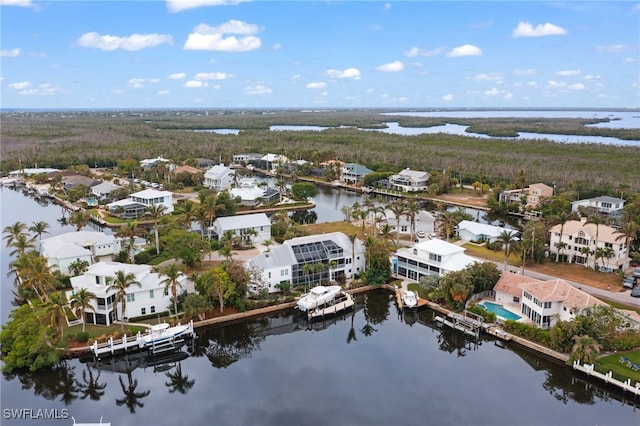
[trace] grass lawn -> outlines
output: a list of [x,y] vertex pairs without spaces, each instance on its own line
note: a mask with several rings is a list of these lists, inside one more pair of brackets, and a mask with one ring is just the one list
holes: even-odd
[[596,366],[599,372],[605,373],[612,371],[615,378],[624,381],[629,378],[632,380],[632,384],[635,382],[640,382],[640,371],[635,371],[619,361],[620,357],[626,358],[638,365],[640,365],[640,350],[634,350],[636,351],[618,352],[601,358],[596,361]]
[[[485,245],[481,246],[475,244],[467,243],[463,246],[466,250],[466,254],[477,257],[490,260],[497,262],[504,263],[504,252],[502,251],[489,250]],[[513,253],[511,253],[507,260],[507,263],[512,266],[521,267],[521,257]]]
[[[86,324],[85,330],[89,335],[89,342],[90,342],[101,336],[116,333],[121,331],[121,324],[114,324],[110,326],[105,326],[89,324]],[[127,335],[134,335],[139,331],[143,332],[147,329],[141,326],[125,325],[124,329]],[[82,323],[65,329],[65,334],[72,334],[76,335],[82,331]]]

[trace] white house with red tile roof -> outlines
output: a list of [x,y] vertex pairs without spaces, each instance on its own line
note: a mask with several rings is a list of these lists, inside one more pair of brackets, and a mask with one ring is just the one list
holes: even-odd
[[[549,252],[566,258],[566,262],[579,264],[596,269],[596,252],[599,248],[601,253],[607,251],[611,254],[610,258],[598,256],[597,263],[598,269],[602,271],[626,270],[629,266],[629,261],[624,236],[614,228],[603,224],[587,223],[585,219],[581,221],[574,220],[568,221],[563,225],[559,224],[550,229],[550,239]],[[564,248],[558,246],[562,241]]]
[[494,287],[496,302],[509,306],[513,310],[517,310],[537,326],[545,328],[553,326],[557,320],[570,321],[585,308],[597,306],[607,306],[607,304],[575,287],[561,279],[556,279],[544,281],[512,273],[503,273]]

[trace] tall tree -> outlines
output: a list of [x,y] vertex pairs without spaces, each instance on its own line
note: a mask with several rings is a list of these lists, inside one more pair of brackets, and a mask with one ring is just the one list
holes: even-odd
[[155,241],[156,251],[156,255],[160,255],[160,245],[158,225],[158,221],[167,210],[166,206],[159,204],[153,204],[146,208],[148,209],[144,215],[149,217],[153,220],[154,226]]
[[43,221],[39,221],[37,222],[33,222],[33,225],[29,227],[29,231],[34,234],[35,237],[37,237],[39,244],[41,241],[42,234],[49,233],[48,228],[49,230],[50,226],[47,222]]
[[517,240],[516,231],[506,230],[500,233],[496,239],[496,241],[502,248],[504,252],[504,270],[508,269],[507,268],[507,260],[511,250],[512,246]]
[[76,231],[79,231],[90,222],[91,218],[90,214],[84,210],[78,210],[73,212],[70,216],[68,220],[69,223],[76,226]]
[[181,284],[180,279],[183,273],[182,269],[179,264],[175,263],[171,263],[167,265],[160,268],[159,272],[161,276],[166,278],[161,281],[161,283],[164,287],[165,292],[169,290],[171,291],[173,301],[174,309],[174,313],[177,318],[178,314],[177,299],[178,299],[177,295],[178,289],[182,287],[182,282]]
[[597,257],[599,238],[599,226],[602,222],[602,219],[599,213],[594,214],[589,216],[583,226],[585,226],[588,224],[594,224],[596,228],[595,243],[595,248],[592,250],[596,253],[596,257],[594,261],[594,269],[598,270],[597,261],[598,255]]
[[56,335],[63,336],[64,326],[66,320],[66,315],[64,309],[68,302],[65,293],[61,291],[52,294],[42,307],[47,323],[56,331]]
[[20,256],[24,255],[27,251],[35,249],[35,245],[33,239],[29,238],[27,234],[20,234],[12,241],[11,245],[12,249],[10,253],[10,257],[15,255]]
[[409,219],[410,223],[410,238],[413,242],[416,230],[416,222],[417,216],[420,212],[420,208],[418,204],[415,200],[410,200],[406,205],[406,211],[405,213]]
[[616,241],[624,240],[625,245],[626,257],[629,258],[630,256],[631,245],[631,241],[636,238],[638,233],[639,227],[637,222],[627,219],[621,224],[623,225],[618,229],[618,236],[616,237]]
[[81,288],[78,292],[74,294],[71,300],[71,306],[74,310],[77,316],[79,316],[82,320],[82,331],[85,332],[86,318],[85,314],[87,309],[92,310],[95,314],[95,310],[90,301],[96,298],[96,294],[92,292],[85,288]]
[[189,200],[187,200],[180,204],[178,210],[181,216],[181,221],[186,228],[190,230],[192,225],[192,221],[195,219],[197,207],[196,207],[195,203]]
[[138,227],[138,221],[128,221],[117,230],[115,234],[118,237],[129,241],[128,246],[130,261],[132,264],[134,260],[134,245],[136,237],[144,235],[145,232],[143,228]]
[[121,329],[124,330],[124,323],[123,321],[126,313],[127,291],[131,286],[135,285],[141,288],[141,283],[136,280],[136,276],[132,273],[127,273],[123,270],[119,270],[109,285],[108,290],[117,292],[115,302],[121,302],[121,308],[120,316],[121,324]]
[[568,219],[568,218],[567,214],[563,211],[558,215],[558,222],[560,225],[560,232],[559,241],[557,246],[558,252],[556,256],[556,262],[559,262],[561,255],[566,247],[566,243],[561,248],[563,235],[564,226]]
[[396,220],[396,246],[399,246],[400,230],[400,219],[406,212],[406,206],[402,201],[398,200],[391,203],[387,208],[393,213]]
[[10,247],[14,241],[18,236],[23,234],[27,229],[27,225],[19,221],[11,225],[5,226],[3,230],[3,238],[6,243],[6,247]]

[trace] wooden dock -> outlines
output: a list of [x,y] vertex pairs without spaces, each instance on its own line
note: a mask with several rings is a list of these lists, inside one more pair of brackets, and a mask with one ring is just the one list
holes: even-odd
[[636,382],[635,385],[631,385],[631,379],[628,379],[624,382],[623,382],[612,377],[612,372],[605,374],[595,371],[593,364],[588,364],[580,365],[579,361],[573,361],[573,369],[583,372],[589,376],[598,378],[608,384],[611,384],[622,389],[624,392],[628,392],[632,393],[637,396],[640,395],[640,382]]
[[433,318],[438,323],[445,325],[454,329],[465,333],[478,339],[482,323],[475,320],[453,312],[444,317],[438,315]]
[[184,332],[167,340],[160,343],[153,342],[151,345],[148,345],[143,338],[143,334],[139,332],[133,336],[124,335],[121,339],[115,339],[112,337],[106,342],[101,343],[95,342],[91,345],[91,350],[95,356],[99,358],[104,355],[111,356],[131,352],[140,351],[146,349],[155,354],[175,349],[177,345],[183,342],[185,336],[194,336],[193,321],[190,321],[189,326]]

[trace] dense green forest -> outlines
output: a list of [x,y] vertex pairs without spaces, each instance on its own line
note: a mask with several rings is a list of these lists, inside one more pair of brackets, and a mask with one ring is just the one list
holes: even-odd
[[[450,123],[470,126],[470,131],[497,136],[512,136],[519,131],[556,134],[604,136],[640,140],[640,131],[636,129],[609,129],[585,126],[603,120],[589,119],[500,118],[430,118],[384,115],[374,110],[348,110],[313,112],[257,110],[167,111],[4,112],[1,117],[2,172],[24,167],[51,167],[62,168],[76,164],[112,166],[120,159],[129,158],[140,159],[161,156],[177,161],[199,158],[221,159],[228,164],[234,154],[249,152],[278,152],[295,159],[302,158],[313,161],[321,161],[332,158],[362,163],[375,170],[395,170],[405,167],[433,172],[446,170],[471,182],[477,179],[494,184],[515,182],[518,176],[524,174],[528,182],[540,181],[564,187],[579,185],[608,192],[639,191],[638,166],[640,162],[640,147],[593,144],[568,144],[536,140],[491,139],[440,133],[406,136],[361,130],[385,127],[385,122],[397,121],[404,127],[426,127]],[[334,127],[321,131],[269,131],[270,125],[308,125]],[[241,130],[238,135],[224,135],[194,130],[228,128]]]

